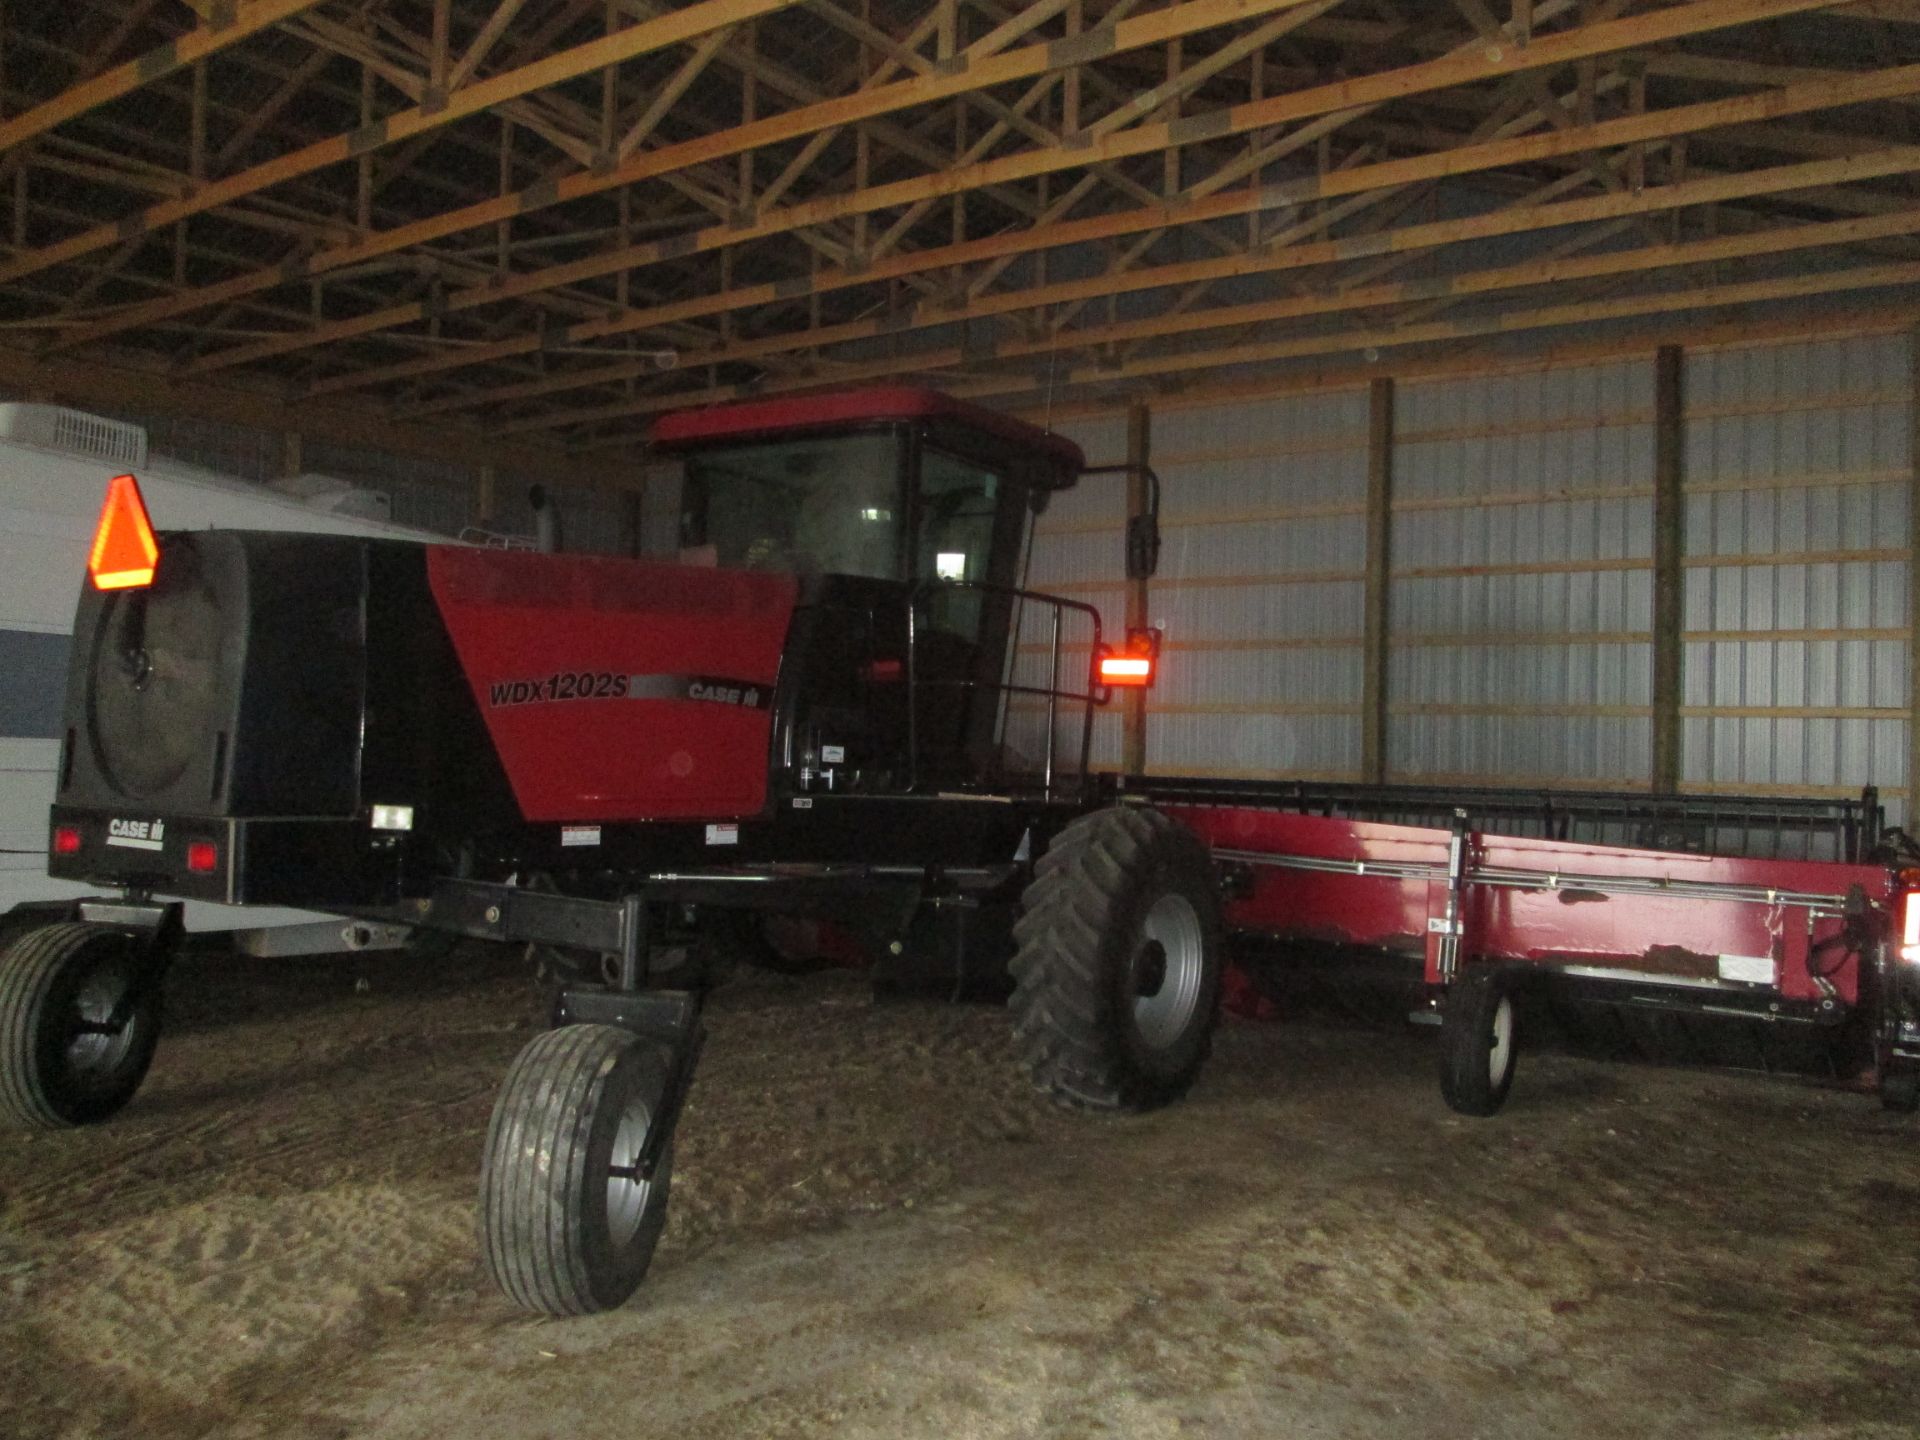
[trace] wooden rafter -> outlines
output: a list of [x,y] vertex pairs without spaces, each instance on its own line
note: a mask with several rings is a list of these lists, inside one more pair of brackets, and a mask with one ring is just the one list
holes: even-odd
[[46,351],[85,357],[114,342],[181,377],[222,376],[308,400],[359,391],[395,419],[598,446],[628,444],[660,409],[870,376],[920,374],[995,400],[1032,394],[1045,375],[1060,398],[1186,385],[1212,368],[1338,363],[1352,345],[1409,353],[1502,333],[1755,303],[1901,285],[1920,249],[1920,7],[1886,0],[1455,0],[1420,6],[1352,0],[227,0],[190,0],[176,39],[128,69],[121,57],[167,33],[167,12],[145,0],[77,33],[9,16],[0,55],[0,235],[0,324]]
[[[832,126],[849,124],[972,89],[1038,74],[1058,63],[1051,44],[984,58],[935,79],[905,81],[759,121],[713,136],[644,152],[606,170],[588,168],[566,178],[367,237],[354,245],[316,252],[289,275],[280,266],[243,275],[117,316],[70,338],[76,343],[97,341],[143,324],[259,292],[339,266],[493,223],[503,217],[598,194],[683,168]],[[1111,48],[1160,43],[1169,36],[1217,26],[1226,16],[1288,8],[1308,0],[1189,0],[1185,3],[1118,26],[1102,40]],[[761,3],[765,0],[707,0],[712,6]],[[833,214],[807,215],[799,224],[818,224]],[[1807,8],[1806,0],[1767,0],[1775,4]]]
[[[890,278],[914,265],[958,266],[1048,246],[1088,243],[1203,218],[1220,218],[1423,181],[1441,175],[1460,175],[1571,152],[1583,145],[1595,147],[1682,135],[1725,116],[1752,113],[1786,113],[1847,103],[1862,90],[1876,93],[1888,83],[1883,75],[1860,76],[1856,85],[1794,88],[1647,116],[1599,122],[1584,134],[1554,133],[1540,137],[1490,141],[1424,160],[1386,161],[1357,166],[1332,175],[1250,189],[1214,193],[1202,199],[1148,210],[1112,213],[1080,222],[1057,222],[1042,233],[1013,233],[855,271],[826,272],[808,279],[810,289],[839,288]],[[562,331],[565,343],[575,344],[733,308],[760,305],[795,293],[795,286],[777,282],[731,298],[726,292],[619,317],[587,320]],[[1783,189],[1905,172],[1906,158],[1891,161],[1897,168],[1883,171],[1858,156],[1822,168],[1792,171]],[[1042,303],[1070,303],[1085,294],[1104,295],[1130,287],[1092,282]],[[1739,197],[1742,183],[1738,179],[1702,192],[1703,203]],[[1652,206],[1637,197],[1614,198],[1611,215],[1628,215]],[[954,309],[932,318],[951,322],[997,311]],[[1248,273],[1265,267],[1258,260],[1239,266],[1224,264],[1218,274]],[[1364,242],[1342,242],[1349,256],[1374,254]],[[1902,84],[1920,91],[1920,67],[1909,67]],[[407,375],[432,373],[417,365]],[[504,358],[505,349],[485,358]],[[503,343],[528,347],[525,340]]]
[[[1345,314],[1441,298],[1452,301],[1504,291],[1619,276],[1650,274],[1661,270],[1852,244],[1882,236],[1920,234],[1920,207],[1885,216],[1815,225],[1787,226],[1753,235],[1644,247],[1579,258],[1561,258],[1286,299],[1225,306],[1118,323],[981,347],[962,345],[914,353],[906,362],[915,373],[958,370],[972,361],[1004,361],[1074,349],[1094,349],[1138,340],[1189,335],[1220,328],[1266,326],[1276,321]],[[671,408],[678,402],[668,399],[549,413],[497,426],[495,433],[508,434],[588,423]],[[902,361],[893,359],[840,375],[842,379],[876,378],[900,368]],[[1343,335],[1303,342],[1332,350],[1309,349],[1301,353],[1334,353],[1352,347]],[[692,355],[685,358],[693,366],[718,363],[714,356]],[[775,385],[754,387],[762,394],[806,385]],[[754,346],[748,345],[740,358],[754,358]],[[1286,351],[1271,358],[1294,358]]]
[[[1288,244],[1232,257],[1164,265],[998,294],[956,309],[845,324],[833,329],[795,333],[738,346],[735,356],[691,355],[683,357],[688,365],[758,358],[782,345],[798,349],[971,322],[1027,310],[1041,310],[1110,295],[1316,267],[1374,257],[1414,255],[1434,249],[1578,225],[1591,225],[1757,196],[1775,195],[1864,174],[1920,174],[1920,146],[1889,148],[1871,156],[1684,182],[1647,191],[1507,208],[1484,215],[1384,230],[1366,238]],[[624,361],[595,371],[574,371],[407,407],[401,413],[417,418],[616,383],[650,373],[650,367]],[[1379,302],[1344,289],[1298,304],[1301,315]],[[1912,233],[1903,223],[1888,228],[1835,233],[1843,238],[1828,243],[1857,243],[1878,235]],[[1474,285],[1451,276],[1421,284],[1443,293],[1471,293]],[[990,348],[994,356],[1041,352],[1031,341]],[[1066,344],[1093,343],[1079,332],[1063,332]],[[840,276],[844,284],[869,283],[865,276]],[[963,364],[969,354],[963,349],[944,364]],[[945,368],[917,353],[916,365]],[[346,386],[315,387],[330,393]],[[1260,318],[1284,318],[1278,311]]]
[[[1478,49],[1370,79],[1337,82],[1200,117],[1138,125],[1096,139],[1079,137],[968,166],[860,189],[734,220],[685,236],[546,269],[468,297],[447,297],[446,306],[460,308],[531,294],[553,283],[571,283],[672,258],[774,237],[839,218],[911,205],[1001,181],[1018,181],[1077,168],[1098,160],[1115,160],[1346,111],[1382,99],[1434,90],[1666,38],[1723,27],[1737,8],[1714,0],[1698,1],[1631,22],[1617,21],[1577,29],[1527,47],[1528,60],[1517,64],[1514,52]],[[208,364],[245,363],[423,318],[425,311],[402,305],[382,314],[212,357]],[[1634,142],[1559,132],[1513,154],[1515,161],[1577,151],[1582,145]],[[1904,67],[1848,92],[1863,98],[1920,90],[1920,67]],[[1813,0],[1752,0],[1748,7],[1777,15],[1820,7]],[[1015,78],[1045,65],[1045,56],[1016,51],[1000,60],[1019,63],[1000,79]],[[221,294],[268,287],[280,277],[269,275],[209,288]],[[100,338],[138,321],[124,317],[76,339]],[[1194,19],[1212,0],[1193,0],[1170,13]],[[1645,139],[1659,136],[1664,117],[1647,116]],[[1445,173],[1445,166],[1430,166],[1426,173]],[[703,155],[714,148],[694,142]]]
[[186,69],[226,48],[315,8],[323,0],[256,0],[242,7],[217,9],[205,24],[131,61],[108,69],[0,124],[0,151],[7,151],[28,140],[170,74]]

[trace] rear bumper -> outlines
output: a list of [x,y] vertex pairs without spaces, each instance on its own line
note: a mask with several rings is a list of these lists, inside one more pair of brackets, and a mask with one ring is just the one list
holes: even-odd
[[[230,904],[295,905],[306,908],[382,906],[400,899],[401,856],[394,838],[370,830],[364,821],[333,818],[207,818],[54,805],[49,818],[48,873],[57,879]],[[195,846],[214,846],[212,869],[189,869],[189,850]],[[79,847],[67,854],[55,852],[54,833],[69,827],[79,833]]]

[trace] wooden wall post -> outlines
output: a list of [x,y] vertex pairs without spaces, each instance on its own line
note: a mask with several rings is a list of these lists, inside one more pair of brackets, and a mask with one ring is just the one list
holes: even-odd
[[497,471],[495,466],[482,464],[477,470],[474,504],[474,512],[471,523],[490,529],[495,528]]
[[1681,781],[1685,532],[1684,485],[1685,445],[1683,349],[1675,344],[1660,347],[1655,356],[1655,420],[1652,650],[1652,782],[1655,793],[1675,793]]
[[642,489],[626,488],[618,491],[619,515],[618,549],[620,554],[629,558],[641,557],[643,540],[643,502]]
[[1911,832],[1920,813],[1920,327],[1909,332],[1909,356],[1911,385],[1909,425],[1910,447],[1910,473],[1908,507],[1909,692],[1906,791],[1903,826]]
[[1394,382],[1390,377],[1372,380],[1369,395],[1368,467],[1364,609],[1364,634],[1361,779],[1369,784],[1385,781],[1387,771],[1387,705],[1390,640],[1392,463],[1394,426]]
[[[1142,774],[1146,766],[1146,691],[1139,689],[1127,691],[1125,702],[1122,762],[1123,773]],[[1132,403],[1128,410],[1127,460],[1132,467],[1150,464],[1151,434],[1151,411],[1146,401]],[[1149,625],[1148,580],[1138,579],[1128,581],[1125,612],[1127,626],[1136,627]],[[1145,514],[1149,505],[1149,486],[1144,476],[1136,470],[1128,473],[1127,512],[1130,517]]]

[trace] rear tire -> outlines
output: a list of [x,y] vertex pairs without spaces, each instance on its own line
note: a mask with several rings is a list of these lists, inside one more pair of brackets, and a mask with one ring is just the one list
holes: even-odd
[[1443,1098],[1456,1113],[1487,1118],[1499,1111],[1508,1097],[1516,1068],[1518,1048],[1517,1010],[1511,985],[1495,970],[1471,970],[1454,982],[1446,998],[1442,1017],[1440,1075]]
[[[141,972],[152,961],[142,957],[140,941],[126,933],[91,924],[61,923],[29,930],[0,950],[0,1114],[35,1128],[64,1128],[98,1122],[118,1112],[136,1093],[148,1071],[161,1029],[160,988],[156,977]],[[119,1025],[111,1024],[116,1006],[126,1011]]]
[[615,1026],[569,1025],[538,1036],[523,1049],[505,1080],[491,1120],[481,1172],[480,1225],[484,1263],[499,1288],[522,1308],[554,1316],[573,1316],[616,1308],[631,1296],[644,1278],[665,1223],[671,1180],[671,1143],[650,1180],[613,1175],[615,1168],[632,1167],[665,1093],[669,1066],[661,1048]]
[[1116,807],[1080,818],[1060,832],[1040,861],[1014,933],[1018,948],[1011,967],[1017,986],[1011,1000],[1020,1057],[1036,1087],[1060,1103],[1079,1108],[1138,1111],[1173,1102],[1192,1086],[1209,1052],[1222,986],[1221,919],[1207,850],[1193,835],[1157,811]]

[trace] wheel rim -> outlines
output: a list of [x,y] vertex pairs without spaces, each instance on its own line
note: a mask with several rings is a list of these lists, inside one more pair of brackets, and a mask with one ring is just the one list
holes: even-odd
[[1188,899],[1176,893],[1163,894],[1148,911],[1132,966],[1134,1027],[1149,1047],[1164,1048],[1176,1042],[1187,1029],[1198,1009],[1204,974],[1204,936],[1199,914]]
[[95,965],[74,993],[64,1024],[63,1058],[70,1077],[83,1084],[96,1084],[110,1078],[124,1062],[133,1043],[137,1017],[131,1014],[117,1027],[110,1022],[115,1009],[125,998],[132,979],[126,968],[109,959]]
[[615,1250],[624,1249],[639,1231],[651,1197],[654,1181],[641,1178],[635,1173],[651,1126],[651,1108],[644,1097],[636,1097],[621,1116],[613,1146],[614,1168],[609,1174],[607,1185],[607,1216],[609,1235]]
[[1513,1010],[1511,998],[1501,997],[1493,1013],[1489,1049],[1489,1081],[1497,1086],[1503,1077],[1512,1056],[1513,1028]]

